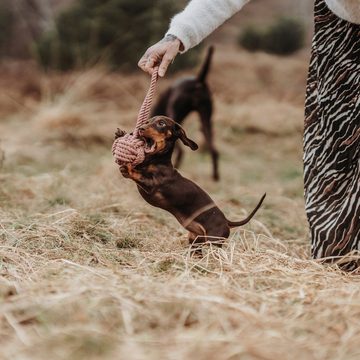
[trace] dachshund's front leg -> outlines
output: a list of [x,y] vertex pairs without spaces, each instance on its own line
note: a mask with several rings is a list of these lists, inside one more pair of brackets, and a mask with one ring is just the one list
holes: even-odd
[[142,184],[148,186],[153,185],[149,182],[153,183],[151,179],[144,176],[140,171],[135,169],[131,164],[120,165],[120,171],[122,175],[126,178],[129,178],[140,184]]
[[128,165],[121,165],[119,169],[123,177],[127,178],[131,178],[130,173],[129,175]]

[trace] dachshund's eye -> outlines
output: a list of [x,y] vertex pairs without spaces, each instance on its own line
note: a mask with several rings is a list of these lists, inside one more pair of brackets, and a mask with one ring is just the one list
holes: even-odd
[[166,123],[165,122],[161,120],[161,121],[158,122],[158,125],[161,127],[165,127],[166,125]]

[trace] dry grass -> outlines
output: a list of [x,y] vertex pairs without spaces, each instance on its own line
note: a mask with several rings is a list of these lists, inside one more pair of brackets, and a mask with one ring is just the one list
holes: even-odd
[[[61,76],[22,72],[22,82],[13,82],[14,76],[23,67],[2,69],[0,103],[8,104],[9,96],[17,101],[1,108],[0,201],[0,332],[1,358],[8,359],[353,359],[359,358],[360,326],[358,322],[360,297],[358,277],[310,260],[302,194],[301,145],[303,94],[308,56],[302,54],[283,60],[263,54],[248,55],[231,48],[218,46],[209,82],[214,90],[216,143],[221,153],[221,182],[216,184],[210,180],[210,159],[204,152],[187,153],[182,172],[207,189],[231,220],[242,218],[254,205],[263,192],[269,193],[264,206],[251,224],[233,233],[224,249],[205,247],[203,259],[191,259],[188,255],[186,233],[171,216],[144,203],[131,182],[121,178],[110,154],[112,134],[118,125],[130,130],[147,86],[147,78],[141,75],[125,76],[110,74],[101,69]],[[200,141],[197,118],[186,121],[187,132]],[[169,79],[162,82],[161,87],[168,85]]]

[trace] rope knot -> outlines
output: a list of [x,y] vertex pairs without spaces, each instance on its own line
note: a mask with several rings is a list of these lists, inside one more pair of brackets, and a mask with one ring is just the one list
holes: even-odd
[[119,165],[130,163],[135,166],[143,162],[145,157],[145,152],[144,143],[141,139],[130,134],[127,134],[122,137],[117,138],[114,142],[112,148],[112,153],[115,159],[115,162]]

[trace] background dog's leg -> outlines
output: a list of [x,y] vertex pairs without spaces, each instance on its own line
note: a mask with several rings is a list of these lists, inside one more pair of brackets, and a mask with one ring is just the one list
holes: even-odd
[[214,145],[213,137],[212,122],[211,123],[212,107],[210,101],[207,107],[202,109],[200,112],[200,118],[202,126],[202,131],[204,135],[206,144],[211,155],[213,168],[213,173],[212,175],[214,180],[219,181],[218,159],[219,155]]
[[178,169],[181,164],[183,157],[183,151],[182,146],[178,143],[176,143],[175,146],[175,154],[174,167]]
[[[175,106],[174,104],[170,105],[167,108],[167,116],[168,116],[176,122],[181,125],[185,117],[188,115],[189,111],[186,109],[179,109],[175,110]],[[178,142],[175,144],[174,159],[174,166],[175,168],[179,168],[182,162],[184,152],[182,147]]]

